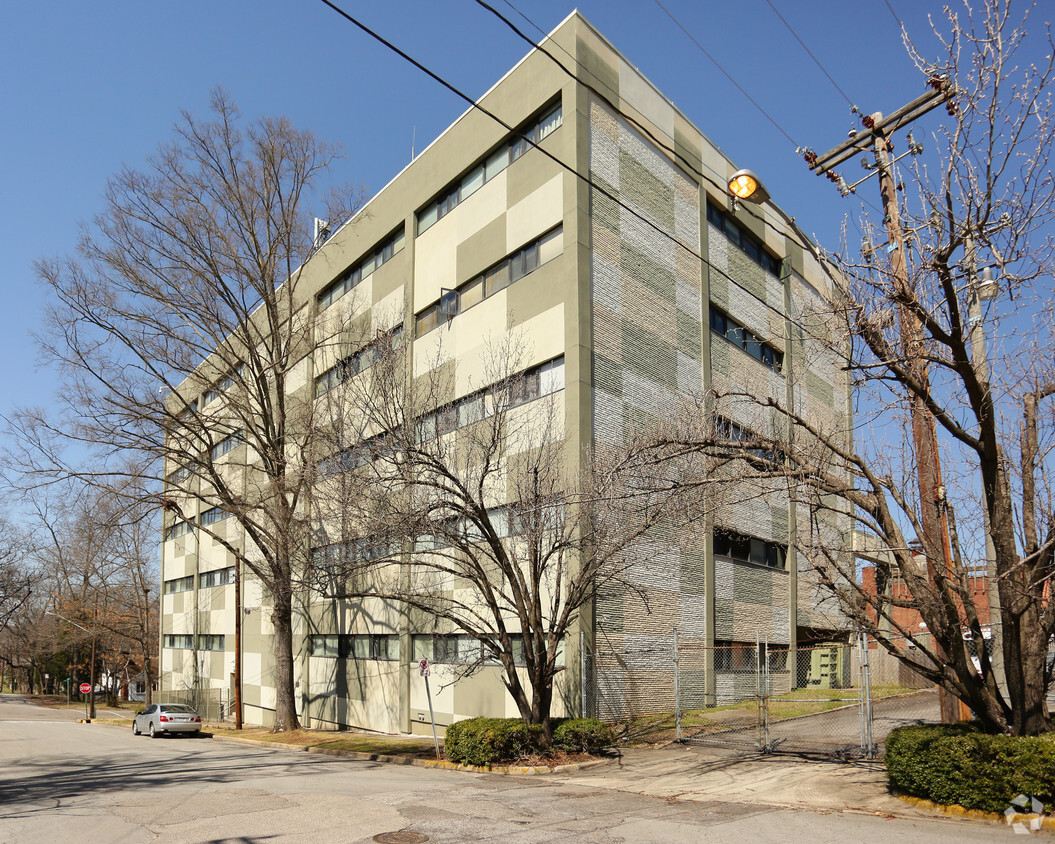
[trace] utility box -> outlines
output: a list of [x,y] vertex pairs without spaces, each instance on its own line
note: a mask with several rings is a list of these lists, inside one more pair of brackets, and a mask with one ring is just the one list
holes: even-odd
[[799,652],[800,660],[807,663],[800,668],[800,676],[805,673],[805,687],[810,688],[840,689],[850,687],[850,650],[846,645],[815,646],[805,652]]

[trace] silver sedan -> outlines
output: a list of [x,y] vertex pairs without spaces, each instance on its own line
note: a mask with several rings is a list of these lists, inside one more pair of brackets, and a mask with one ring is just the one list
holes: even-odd
[[140,735],[145,732],[153,738],[166,734],[200,733],[202,725],[202,719],[192,707],[182,704],[161,703],[148,706],[134,717],[132,727],[133,734]]

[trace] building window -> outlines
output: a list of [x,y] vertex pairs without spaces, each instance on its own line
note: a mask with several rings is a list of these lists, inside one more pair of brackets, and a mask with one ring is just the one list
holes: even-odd
[[200,513],[199,521],[202,526],[209,526],[217,523],[229,517],[232,514],[218,507],[214,507]]
[[202,589],[231,584],[233,584],[235,579],[235,566],[230,566],[223,569],[200,573],[199,576],[199,588]]
[[377,351],[383,338],[386,342],[390,339],[393,348],[401,345],[403,328],[400,324],[394,328],[383,337],[379,338],[353,354],[346,357],[320,375],[315,380],[315,397],[320,397],[335,387],[370,367],[376,361]]
[[386,660],[399,660],[399,649],[398,636],[392,635],[360,634],[352,634],[350,638],[349,656],[355,659]]
[[778,373],[782,371],[784,354],[760,338],[732,317],[717,309],[712,305],[710,309],[710,325],[712,332],[722,337]]
[[217,460],[222,456],[226,454],[242,443],[242,432],[238,431],[226,437],[213,446],[210,453],[213,460]]
[[236,384],[236,379],[240,379],[244,372],[244,364],[239,363],[230,373],[220,380],[211,388],[204,393],[202,397],[202,407],[206,406],[232,388]]
[[[421,417],[418,423],[418,437],[423,442],[472,424],[485,418],[494,412],[496,386],[477,392]],[[515,407],[564,389],[565,385],[564,356],[552,360],[528,370],[508,380],[502,387],[509,391],[498,404],[503,410]]]
[[768,272],[778,277],[782,276],[781,260],[766,252],[760,241],[723,212],[720,208],[712,203],[708,203],[707,210],[707,221],[724,233],[729,241],[737,246],[750,258]]
[[166,528],[165,535],[165,540],[172,540],[186,535],[192,533],[194,526],[192,522],[186,521],[180,521]]
[[[411,637],[414,661],[424,658],[431,662],[453,664],[472,664],[483,663],[495,665],[501,664],[492,649],[473,637],[462,634],[418,634]],[[508,636],[514,664],[525,665],[523,634],[513,633]],[[558,650],[556,662],[560,667],[564,665],[563,643]],[[501,647],[496,634],[494,641],[496,646]]]
[[[761,438],[756,433],[722,416],[715,416],[714,431],[716,440],[723,440],[736,444]],[[754,464],[761,461],[768,464],[781,463],[785,455],[777,446],[770,448],[754,448],[734,456],[744,456]],[[749,453],[750,457],[746,457]]]
[[370,438],[356,445],[344,449],[319,461],[317,465],[318,475],[323,478],[336,476],[368,465],[392,449],[388,442],[388,435],[382,434]]
[[311,635],[309,642],[310,652],[311,656],[336,658],[340,656],[340,637],[336,635]]
[[200,634],[198,637],[198,646],[199,650],[214,651],[225,651],[225,636],[222,634]]
[[164,637],[164,647],[172,649],[184,649],[191,650],[194,646],[194,637],[190,634],[166,634]]
[[328,285],[318,296],[318,301],[323,309],[327,308],[355,287],[386,262],[403,250],[405,241],[404,230],[401,226],[398,232],[390,236],[376,246],[361,260],[346,270],[335,280]]
[[531,121],[516,135],[507,140],[484,159],[479,161],[456,182],[448,187],[433,201],[417,214],[417,233],[420,235],[524,154],[534,143],[538,143],[562,125],[562,109],[559,103],[543,112],[542,116]]
[[416,317],[415,334],[420,337],[459,314],[510,285],[562,253],[563,249],[563,226],[559,226],[509,256],[499,263],[453,290],[445,291],[440,300],[420,312]]
[[193,590],[194,584],[194,577],[192,575],[184,577],[178,578],[165,581],[163,585],[164,594],[173,594],[185,592]]
[[718,529],[713,533],[713,548],[715,557],[724,557],[739,562],[748,563],[782,570],[786,567],[787,545],[771,542],[730,531]]
[[399,661],[399,636],[389,634],[322,634],[310,636],[309,641],[311,656],[320,657],[364,660]]
[[173,485],[181,483],[189,478],[190,474],[190,470],[185,466],[180,466],[169,474],[167,478],[168,483]]

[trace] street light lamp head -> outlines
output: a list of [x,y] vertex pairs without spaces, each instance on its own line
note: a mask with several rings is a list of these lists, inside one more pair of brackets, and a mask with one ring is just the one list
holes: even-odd
[[982,300],[990,300],[996,298],[999,293],[999,284],[995,278],[991,268],[987,267],[982,270],[978,288],[978,297]]
[[742,169],[733,174],[728,183],[728,192],[738,199],[758,204],[768,201],[770,196],[757,176],[751,171],[747,169]]

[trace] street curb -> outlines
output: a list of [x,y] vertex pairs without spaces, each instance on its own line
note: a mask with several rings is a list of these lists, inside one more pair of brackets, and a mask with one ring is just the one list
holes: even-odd
[[381,754],[332,748],[291,744],[241,737],[212,735],[212,740],[255,745],[292,752],[305,752],[350,759],[408,766],[463,771],[477,773],[528,776],[534,775],[566,773],[587,769],[609,763],[607,759],[595,760],[552,767],[546,766],[473,766],[441,760],[433,760],[395,754]]
[[[1003,823],[1009,825],[1019,822],[1027,824],[1038,817],[1036,814],[1016,813],[1009,819],[1004,813],[987,812],[976,809],[967,809],[962,806],[954,804],[950,805],[941,804],[922,798],[899,794],[894,794],[898,799],[915,807],[948,816],[970,820],[977,820]],[[1055,818],[1041,816],[1041,827],[1049,831],[1055,831]]]

